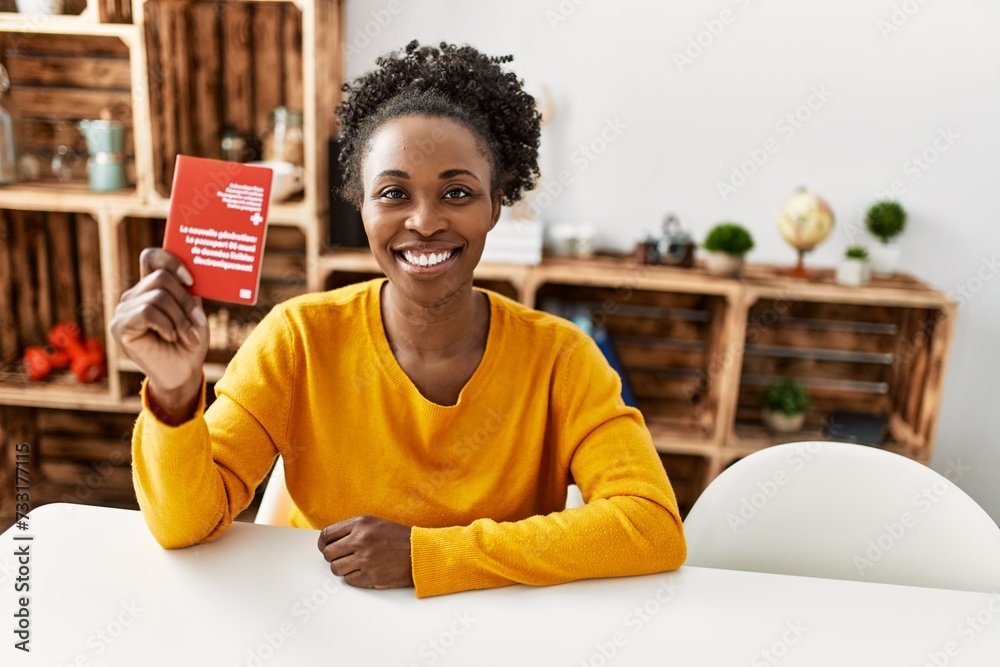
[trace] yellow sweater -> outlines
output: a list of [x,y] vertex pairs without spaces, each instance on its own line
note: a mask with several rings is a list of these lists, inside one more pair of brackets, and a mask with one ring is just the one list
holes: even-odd
[[[152,533],[165,548],[176,548],[216,539],[247,505],[278,454],[284,458],[287,488],[295,503],[292,525],[317,529],[356,515],[369,514],[411,526],[412,567],[417,597],[512,584],[549,585],[578,579],[650,573],[679,568],[687,555],[676,500],[639,412],[622,404],[619,379],[592,340],[572,324],[490,292],[491,322],[484,357],[454,406],[440,406],[425,399],[396,362],[387,341],[380,314],[381,279],[337,290],[299,297],[275,307],[247,339],[216,386],[217,401],[205,412],[204,395],[195,418],[174,428],[156,420],[146,398],[133,435],[133,471],[138,500]],[[587,505],[564,511],[567,483],[578,483]]]

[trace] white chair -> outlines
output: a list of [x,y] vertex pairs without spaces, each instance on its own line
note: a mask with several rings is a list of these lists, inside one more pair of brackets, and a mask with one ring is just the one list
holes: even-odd
[[689,565],[727,569],[986,592],[1000,588],[1000,529],[979,505],[948,479],[927,467],[905,457],[867,446],[830,442],[802,442],[769,447],[734,463],[710,484],[695,503],[685,521]]
[[565,508],[570,509],[583,506],[585,503],[580,489],[576,484],[572,484],[567,487],[567,496]]
[[285,485],[285,479],[282,456],[278,456],[272,470],[271,475],[261,499],[258,511],[253,523],[280,526],[290,526],[290,516],[293,503]]

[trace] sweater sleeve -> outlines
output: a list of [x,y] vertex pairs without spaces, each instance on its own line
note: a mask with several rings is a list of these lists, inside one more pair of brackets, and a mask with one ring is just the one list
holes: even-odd
[[416,594],[421,597],[510,584],[550,585],[579,579],[646,574],[679,568],[686,558],[686,547],[676,499],[640,413],[621,402],[621,381],[596,346],[589,338],[575,349],[555,371],[553,416],[559,423],[559,455],[568,457],[572,477],[581,490],[587,505],[510,523],[479,519],[466,526],[411,529],[411,551]]
[[151,409],[145,381],[142,388],[143,409],[134,428],[132,444],[133,480],[140,509],[155,539],[166,548],[185,547],[217,538],[251,502],[256,488],[266,475],[284,441],[294,386],[295,350],[288,325],[279,307],[258,324],[234,357],[216,388],[217,400],[205,411],[205,385],[195,415],[187,422],[172,427],[158,420]]

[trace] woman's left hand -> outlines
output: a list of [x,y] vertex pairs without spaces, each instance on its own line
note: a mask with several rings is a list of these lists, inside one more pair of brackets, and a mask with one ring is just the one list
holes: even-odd
[[343,576],[346,583],[356,587],[381,589],[413,586],[410,544],[410,528],[381,518],[366,515],[355,517],[327,526],[320,532],[318,547],[335,575]]

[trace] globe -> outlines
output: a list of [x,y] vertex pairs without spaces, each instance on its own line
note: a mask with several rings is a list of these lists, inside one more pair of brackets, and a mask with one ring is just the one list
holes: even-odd
[[799,252],[798,263],[792,274],[799,277],[806,277],[803,260],[805,254],[828,237],[834,226],[834,215],[830,206],[820,197],[802,188],[791,196],[780,208],[777,219],[779,231],[784,239]]

